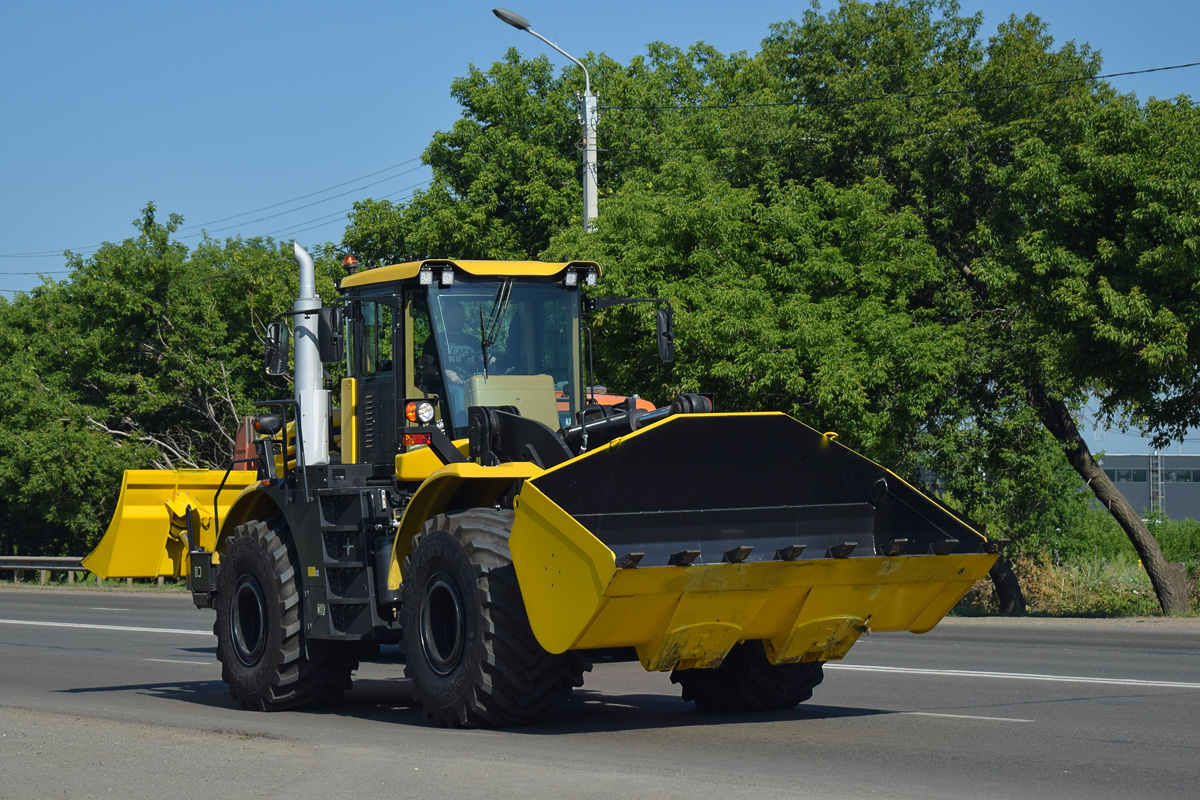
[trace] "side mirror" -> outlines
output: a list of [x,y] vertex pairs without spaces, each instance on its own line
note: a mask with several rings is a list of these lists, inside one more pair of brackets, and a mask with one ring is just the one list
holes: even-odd
[[656,322],[658,347],[660,359],[664,362],[671,363],[674,358],[674,345],[673,312],[669,305],[664,308],[658,308]]
[[266,332],[266,340],[264,352],[264,366],[268,375],[281,375],[286,374],[288,358],[288,329],[284,323],[280,321],[269,323]]
[[330,308],[322,308],[319,313],[318,326],[318,347],[321,360],[324,364],[340,363],[344,356],[344,313],[342,307],[335,306]]

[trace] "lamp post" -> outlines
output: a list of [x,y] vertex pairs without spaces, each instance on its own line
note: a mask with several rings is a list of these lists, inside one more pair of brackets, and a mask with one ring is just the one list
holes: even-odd
[[527,32],[541,40],[581,68],[585,77],[585,91],[580,100],[579,113],[583,128],[584,145],[582,182],[583,186],[583,222],[585,230],[594,230],[594,221],[597,216],[597,142],[596,129],[598,118],[598,101],[596,96],[592,94],[590,87],[590,77],[585,65],[557,45],[531,29],[529,21],[524,17],[506,9],[497,8],[492,11],[501,20],[514,27]]

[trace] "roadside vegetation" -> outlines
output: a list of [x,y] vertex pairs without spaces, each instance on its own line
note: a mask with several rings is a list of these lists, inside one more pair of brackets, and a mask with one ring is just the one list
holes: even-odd
[[[1077,527],[1022,542],[1012,560],[1030,615],[1096,617],[1149,616],[1161,613],[1153,588],[1126,535],[1109,515],[1097,509],[1088,509]],[[1200,519],[1175,520],[1150,518],[1149,524],[1161,546],[1166,560],[1185,563],[1189,596],[1188,616],[1200,616]],[[960,615],[998,614],[999,605],[993,582],[981,580],[962,600],[955,612]]]

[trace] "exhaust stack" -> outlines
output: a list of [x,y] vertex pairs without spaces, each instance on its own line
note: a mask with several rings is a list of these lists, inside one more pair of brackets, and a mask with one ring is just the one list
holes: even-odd
[[323,389],[323,368],[319,348],[319,320],[318,313],[322,306],[315,288],[315,266],[311,255],[297,243],[293,242],[295,258],[299,267],[299,294],[293,304],[294,324],[294,381],[302,445],[300,449],[300,463],[305,466],[329,464],[328,418],[330,401],[329,391]]

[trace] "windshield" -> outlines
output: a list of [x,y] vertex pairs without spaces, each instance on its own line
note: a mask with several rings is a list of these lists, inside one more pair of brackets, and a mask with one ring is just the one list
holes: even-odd
[[579,295],[555,283],[493,278],[489,279],[458,279],[450,287],[430,286],[428,300],[434,334],[421,346],[422,377],[428,389],[443,398],[443,419],[449,418],[458,437],[467,435],[466,409],[471,405],[515,406],[523,416],[539,419],[554,430],[572,423],[579,407],[580,387],[578,327]]

